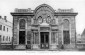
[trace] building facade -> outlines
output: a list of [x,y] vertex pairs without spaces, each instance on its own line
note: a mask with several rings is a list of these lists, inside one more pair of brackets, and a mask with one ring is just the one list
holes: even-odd
[[73,9],[61,9],[55,10],[50,6],[46,4],[43,4],[39,5],[39,6],[34,9],[36,10],[31,10],[30,8],[26,9],[18,9],[16,8],[14,12],[11,12],[11,14],[13,17],[13,43],[14,49],[39,49],[37,50],[42,49],[51,49],[49,50],[54,49],[52,50],[56,49],[55,50],[63,47],[64,48],[75,48],[76,36],[76,31],[75,16],[78,14],[75,12],[73,12]]
[[1,15],[0,17],[0,44],[2,45],[11,44],[12,42],[12,23],[8,21],[6,16],[5,15],[3,19]]

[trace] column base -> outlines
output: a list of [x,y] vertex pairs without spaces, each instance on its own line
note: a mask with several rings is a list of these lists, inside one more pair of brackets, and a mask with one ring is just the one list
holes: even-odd
[[32,49],[40,49],[38,44],[33,44],[32,47]]

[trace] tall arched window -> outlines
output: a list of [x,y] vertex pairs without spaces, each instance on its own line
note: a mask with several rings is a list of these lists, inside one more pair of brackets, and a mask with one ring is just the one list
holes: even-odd
[[69,25],[69,21],[70,20],[66,19],[64,20],[63,21],[63,34],[64,44],[70,44],[70,38]]
[[23,19],[21,19],[19,23],[19,28],[21,29],[25,29],[25,20]]

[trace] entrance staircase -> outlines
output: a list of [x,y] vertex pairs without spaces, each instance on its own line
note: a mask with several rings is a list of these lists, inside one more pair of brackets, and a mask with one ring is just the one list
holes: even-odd
[[64,45],[64,49],[69,50],[76,50],[75,45],[69,45],[71,44],[67,45]]
[[19,50],[23,49],[22,50],[26,49],[26,45],[18,45],[18,47],[17,45],[15,49],[21,49]]

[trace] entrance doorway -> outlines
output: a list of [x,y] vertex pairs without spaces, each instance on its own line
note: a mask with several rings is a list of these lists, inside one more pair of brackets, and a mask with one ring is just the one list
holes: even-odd
[[19,31],[19,44],[25,44],[25,31]]
[[63,31],[64,39],[64,44],[70,44],[70,38],[69,31]]
[[49,32],[40,32],[41,44],[41,49],[48,49],[49,47]]

